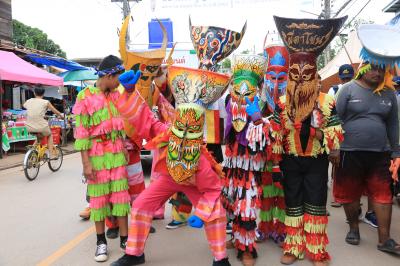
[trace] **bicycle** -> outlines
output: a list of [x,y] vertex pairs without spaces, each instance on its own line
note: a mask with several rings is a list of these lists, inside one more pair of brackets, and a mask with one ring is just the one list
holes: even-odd
[[55,149],[55,153],[54,158],[50,158],[49,154],[50,152],[47,144],[42,144],[43,138],[49,138],[36,133],[37,139],[35,144],[28,146],[28,150],[25,155],[23,163],[23,167],[25,176],[29,181],[35,180],[38,175],[41,166],[48,162],[49,169],[53,172],[57,171],[61,168],[63,161],[63,154],[62,150],[58,145],[54,145]]

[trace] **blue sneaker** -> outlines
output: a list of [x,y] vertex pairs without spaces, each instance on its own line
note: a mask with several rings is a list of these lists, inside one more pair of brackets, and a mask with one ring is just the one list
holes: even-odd
[[174,220],[173,220],[168,224],[166,225],[166,229],[176,229],[178,228],[186,225],[186,222],[182,222]]
[[375,213],[376,212],[371,211],[367,211],[364,218],[361,220],[365,223],[368,224],[373,227],[376,228],[378,228],[377,219]]

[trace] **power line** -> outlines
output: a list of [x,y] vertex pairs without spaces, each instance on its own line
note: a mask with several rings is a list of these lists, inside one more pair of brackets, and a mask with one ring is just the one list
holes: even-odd
[[345,7],[346,9],[346,6],[352,2],[352,0],[351,0],[349,0],[343,4],[338,10],[334,16],[335,19]]
[[351,24],[357,17],[365,8],[371,1],[372,0],[368,0],[367,2],[354,17],[345,25],[339,33],[339,36],[347,26],[351,25]]

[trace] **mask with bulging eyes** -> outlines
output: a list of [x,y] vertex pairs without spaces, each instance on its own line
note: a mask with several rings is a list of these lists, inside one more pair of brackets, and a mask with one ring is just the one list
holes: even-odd
[[197,171],[201,152],[201,146],[203,142],[204,112],[204,108],[194,103],[186,103],[180,105],[177,107],[175,120],[172,126],[168,147],[167,158],[167,168],[169,173],[177,183],[181,183],[191,178],[195,173]]
[[236,132],[241,132],[245,127],[247,123],[247,116],[246,109],[247,105],[246,101],[246,97],[252,102],[257,94],[258,85],[262,79],[266,66],[266,59],[260,56],[252,55],[238,55],[234,57],[233,70],[233,85],[230,93],[231,97],[230,101],[232,117],[232,125]]
[[288,82],[286,92],[286,110],[291,121],[295,123],[302,123],[312,112],[319,95],[317,73],[316,58],[314,54],[298,52],[290,55],[290,63],[288,77]]

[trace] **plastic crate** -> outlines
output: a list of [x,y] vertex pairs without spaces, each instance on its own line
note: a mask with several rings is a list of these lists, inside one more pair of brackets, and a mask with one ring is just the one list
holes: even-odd
[[[61,138],[61,128],[59,127],[53,127],[51,128],[51,132],[53,139],[53,143],[56,144],[60,144]],[[43,137],[41,143],[42,145],[46,145],[48,143],[48,139],[47,137]]]

